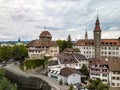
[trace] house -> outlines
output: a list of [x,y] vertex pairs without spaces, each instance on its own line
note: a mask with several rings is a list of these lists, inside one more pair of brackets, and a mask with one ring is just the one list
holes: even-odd
[[77,69],[66,67],[65,67],[63,68],[60,69],[60,68],[56,70],[55,69],[53,70],[49,70],[48,75],[48,77],[54,78],[58,80],[58,81],[62,80],[64,82],[62,83],[69,84],[74,84],[72,85],[81,83],[81,78],[80,74],[75,70]]
[[101,79],[103,83],[107,84],[111,87],[120,87],[120,58],[118,57],[102,57],[98,59],[93,58],[95,59],[92,58],[91,60],[92,60],[89,65],[89,70],[91,80],[92,79],[100,78]]
[[36,59],[43,58],[44,56],[51,57],[57,57],[59,54],[59,47],[55,41],[52,41],[52,36],[49,31],[44,31],[40,34],[39,39],[33,40],[27,44],[28,52],[29,59],[30,58],[36,58],[34,59],[38,58]]
[[88,60],[84,55],[80,54],[80,53],[79,49],[70,48],[66,48],[58,57],[58,65],[59,63],[60,67],[64,68],[62,67],[69,67],[78,69],[82,69],[81,68],[84,63],[87,67],[88,65]]

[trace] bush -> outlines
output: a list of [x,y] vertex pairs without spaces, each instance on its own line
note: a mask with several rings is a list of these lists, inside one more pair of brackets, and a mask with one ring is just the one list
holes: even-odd
[[47,60],[48,62],[48,59],[46,58],[42,59],[32,59],[34,60],[26,59],[27,60],[23,61],[23,64],[22,62],[23,66],[25,66],[27,70],[30,69],[34,69],[38,67],[41,67],[42,66],[44,70]]

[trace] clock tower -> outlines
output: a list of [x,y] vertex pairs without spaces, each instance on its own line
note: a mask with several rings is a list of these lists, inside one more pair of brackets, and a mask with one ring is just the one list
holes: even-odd
[[96,59],[100,58],[101,54],[100,56],[100,52],[101,38],[101,30],[99,21],[98,14],[97,17],[94,30],[94,39],[95,53],[95,57]]

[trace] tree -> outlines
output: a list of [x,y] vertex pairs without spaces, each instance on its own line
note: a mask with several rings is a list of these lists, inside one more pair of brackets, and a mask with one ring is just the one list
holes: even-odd
[[63,84],[62,78],[59,82],[60,85],[64,85]]
[[9,46],[4,46],[0,48],[0,61],[7,61],[12,58],[12,53],[11,55],[12,51],[12,48]]
[[83,64],[80,70],[80,72],[84,75],[88,76],[89,74],[87,67],[85,64]]
[[17,90],[17,85],[15,84],[11,84],[11,82],[4,76],[4,72],[1,68],[0,70],[0,90]]
[[67,42],[67,48],[72,48],[72,46],[71,37],[69,33],[67,40],[66,44]]
[[73,90],[73,87],[72,83],[71,83],[68,90]]
[[58,40],[56,41],[59,47],[60,52],[62,52],[66,47],[67,49],[67,44],[65,40]]
[[13,59],[18,60],[23,60],[28,56],[28,52],[26,47],[22,45],[15,45],[12,49],[12,55]]
[[108,85],[102,83],[102,82],[98,77],[96,80],[91,80],[90,78],[89,82],[91,83],[86,87],[90,90],[108,90],[109,86],[108,88]]

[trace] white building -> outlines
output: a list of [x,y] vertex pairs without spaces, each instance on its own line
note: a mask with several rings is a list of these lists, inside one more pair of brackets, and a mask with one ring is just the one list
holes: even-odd
[[95,60],[97,59],[90,59],[93,60],[90,64],[89,67],[90,74],[90,78],[93,79],[100,78],[103,82],[104,83],[108,84],[110,87],[120,87],[120,58],[118,57],[119,58],[111,57],[102,57],[102,58]]
[[77,48],[82,52],[80,53],[84,55],[88,58],[91,58],[96,57],[95,54],[95,50],[97,50],[96,53],[97,56],[101,56],[114,57],[120,57],[120,38],[116,39],[101,39],[101,31],[102,31],[100,27],[99,18],[97,17],[94,30],[93,33],[94,31],[93,35],[94,33],[94,39],[88,39],[88,35],[86,30],[85,39],[81,39],[76,42],[73,47],[73,48]]
[[55,41],[52,41],[52,37],[50,33],[48,31],[44,31],[40,34],[39,39],[40,40],[33,40],[29,43],[27,45],[28,50],[28,54],[29,58],[43,58],[44,56],[57,57],[59,54],[59,47]]
[[72,85],[81,83],[81,78],[80,74],[76,71],[77,70],[72,68],[66,67],[61,69],[59,68],[60,69],[56,69],[52,70],[54,69],[49,70],[48,75],[48,77],[54,78],[58,80],[58,81],[62,80],[64,82],[62,83],[69,84],[74,84]]

